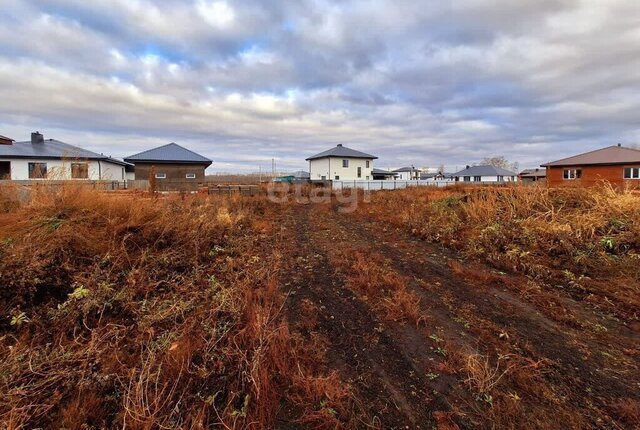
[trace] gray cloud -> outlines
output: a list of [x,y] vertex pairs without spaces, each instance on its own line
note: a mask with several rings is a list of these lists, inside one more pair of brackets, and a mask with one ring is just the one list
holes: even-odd
[[284,170],[305,167],[304,157],[340,142],[381,156],[378,165],[464,165],[498,153],[529,166],[602,145],[637,142],[640,138],[640,6],[624,0],[595,1],[526,0],[498,5],[492,0],[459,2],[409,1],[377,2],[359,1],[337,2],[317,0],[266,2],[108,0],[3,1],[0,17],[11,24],[0,28],[0,132],[22,140],[33,130],[120,157],[153,145],[177,140],[215,159],[214,170],[254,171],[275,157]]

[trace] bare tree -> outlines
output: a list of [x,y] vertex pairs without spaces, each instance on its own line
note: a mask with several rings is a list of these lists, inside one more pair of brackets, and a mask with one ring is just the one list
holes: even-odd
[[440,164],[438,168],[438,172],[436,172],[441,174],[444,173],[445,168],[444,164]]
[[496,167],[505,169],[517,172],[519,168],[519,162],[511,162],[507,160],[504,156],[492,156],[494,157],[485,158],[481,161],[480,165],[490,165]]

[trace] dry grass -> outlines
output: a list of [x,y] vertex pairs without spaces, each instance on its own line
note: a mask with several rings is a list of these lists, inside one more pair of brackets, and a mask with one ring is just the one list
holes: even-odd
[[640,195],[631,191],[619,191],[609,187],[590,188],[552,189],[544,187],[514,187],[510,188],[456,189],[411,189],[389,193],[377,193],[370,204],[365,206],[364,211],[375,217],[409,229],[416,235],[430,241],[440,243],[461,251],[464,256],[487,261],[499,271],[524,273],[534,281],[553,289],[560,287],[575,298],[587,300],[595,306],[624,319],[637,319],[637,312],[640,307],[640,271],[636,270],[640,262]]
[[318,353],[306,349],[299,338],[290,332],[282,314],[284,299],[278,287],[279,254],[259,241],[264,231],[269,229],[270,206],[261,199],[180,197],[158,198],[106,195],[69,186],[54,190],[46,187],[33,190],[27,200],[14,190],[0,192],[1,200],[10,203],[0,215],[0,382],[0,418],[6,429],[47,428],[120,428],[147,429],[170,428],[271,428],[284,406],[288,420],[303,422],[309,426],[335,428],[345,417],[350,391],[333,372],[325,376],[320,370]]

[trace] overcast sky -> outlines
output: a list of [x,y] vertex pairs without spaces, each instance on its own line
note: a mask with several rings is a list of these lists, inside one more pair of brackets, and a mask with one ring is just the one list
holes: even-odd
[[424,166],[464,166],[488,156],[503,155],[525,167],[607,145],[640,143],[640,1],[630,0],[466,0],[317,1],[105,0],[0,0],[0,134],[25,141],[33,131],[118,158],[174,141],[213,159],[215,171],[254,171],[270,168],[273,156],[282,170],[306,168],[305,158],[339,143],[379,156],[375,167]]

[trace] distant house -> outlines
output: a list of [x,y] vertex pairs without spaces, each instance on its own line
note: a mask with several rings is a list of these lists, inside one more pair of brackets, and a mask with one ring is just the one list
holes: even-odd
[[14,141],[14,140],[8,137],[0,135],[0,145],[11,145]]
[[336,147],[310,157],[306,159],[309,163],[310,167],[310,176],[312,181],[327,180],[370,180],[374,177],[372,173],[373,167],[373,161],[378,157],[345,147],[339,143]]
[[135,165],[135,180],[149,180],[152,172],[155,180],[159,182],[192,182],[196,184],[204,182],[205,176],[205,169],[211,165],[212,161],[207,158],[174,143],[171,143],[166,145],[151,149],[125,158],[124,161]]
[[295,180],[309,180],[310,178],[310,173],[302,170],[300,170],[292,173],[291,174]]
[[420,175],[420,180],[427,181],[453,181],[455,180],[454,175],[453,173],[449,173],[443,172],[432,173],[422,172]]
[[548,163],[541,166],[546,168],[547,183],[551,186],[556,186],[572,184],[590,186],[605,181],[617,186],[629,185],[635,187],[640,186],[640,150],[625,147],[618,145],[604,148]]
[[373,180],[392,180],[396,178],[397,177],[397,173],[390,171],[376,168],[372,168],[372,176]]
[[487,182],[491,183],[500,182],[513,182],[517,181],[517,173],[497,167],[489,165],[481,165],[477,166],[468,166],[463,170],[453,174],[453,177],[456,182]]
[[397,180],[419,180],[420,176],[421,170],[411,166],[409,167],[402,167],[392,171],[397,174]]
[[5,138],[0,146],[0,178],[15,180],[55,179],[60,180],[114,180],[121,181],[126,179],[125,163],[119,160],[99,154],[53,139],[44,139],[43,135],[38,132],[33,132],[30,141],[14,142],[10,139]]
[[546,169],[534,168],[536,169],[525,169],[518,175],[521,182],[526,183],[545,181],[546,177]]
[[285,175],[274,178],[272,182],[287,183],[301,183],[308,182],[310,178],[310,173],[305,171],[299,170],[301,171],[296,171]]

